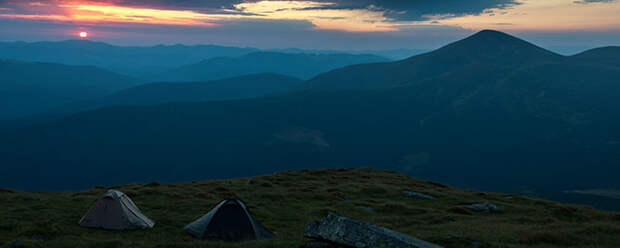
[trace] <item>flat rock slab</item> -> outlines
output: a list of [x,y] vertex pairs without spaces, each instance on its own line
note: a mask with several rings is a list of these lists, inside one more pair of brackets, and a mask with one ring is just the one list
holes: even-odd
[[306,237],[323,241],[327,241],[344,246],[360,248],[382,248],[386,247],[395,248],[442,248],[440,246],[400,233],[388,229],[335,214],[330,212],[327,217],[320,221],[308,223],[305,234]]
[[486,212],[486,213],[490,212],[494,212],[499,210],[501,208],[496,205],[489,203],[482,203],[478,204],[475,204],[462,206],[462,207],[473,211],[480,212]]
[[408,191],[403,191],[403,195],[404,193],[406,196],[415,198],[431,200],[435,200],[436,198],[432,196],[425,194],[416,192]]

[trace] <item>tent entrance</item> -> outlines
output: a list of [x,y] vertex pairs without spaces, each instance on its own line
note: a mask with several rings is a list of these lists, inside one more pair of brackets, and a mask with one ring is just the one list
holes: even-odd
[[207,239],[213,239],[225,241],[235,241],[256,239],[252,225],[243,208],[237,204],[233,204],[229,203],[222,206],[220,208],[214,216],[208,226],[206,235]]

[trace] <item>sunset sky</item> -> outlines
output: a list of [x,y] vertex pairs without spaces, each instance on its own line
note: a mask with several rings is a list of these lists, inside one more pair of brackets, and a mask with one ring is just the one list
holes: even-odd
[[213,44],[267,48],[293,47],[319,49],[385,49],[412,48],[429,49],[466,36],[482,29],[495,29],[514,34],[547,47],[569,47],[584,48],[607,45],[620,45],[620,1],[612,0],[399,0],[336,0],[280,1],[169,0],[0,0],[0,40],[7,41],[23,40],[28,41],[79,39],[79,32],[89,32],[89,39],[123,45],[186,44]]

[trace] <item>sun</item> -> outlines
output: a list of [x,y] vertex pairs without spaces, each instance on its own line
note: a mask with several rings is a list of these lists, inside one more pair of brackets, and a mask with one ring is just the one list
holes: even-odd
[[79,36],[82,38],[87,38],[88,37],[88,33],[87,32],[83,32],[83,31],[79,33]]

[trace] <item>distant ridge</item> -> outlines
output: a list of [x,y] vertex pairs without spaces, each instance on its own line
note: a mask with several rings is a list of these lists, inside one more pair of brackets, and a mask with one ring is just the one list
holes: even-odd
[[303,79],[307,79],[327,71],[349,65],[376,62],[386,62],[390,60],[375,55],[363,54],[359,55],[345,54],[319,54],[267,52],[254,52],[238,57],[218,57],[204,60],[198,63],[184,66],[176,69],[158,74],[154,78],[176,81],[200,81],[213,80],[237,76],[261,73],[275,73]]
[[[117,46],[102,42],[87,40],[68,40],[64,41],[21,42],[0,42],[0,58],[42,62],[59,63],[71,65],[93,65],[127,75],[149,79],[161,77],[163,73],[184,66],[190,66],[214,58],[226,57],[233,62],[237,58],[254,52],[277,53],[292,55],[299,54],[314,54],[318,57],[331,58],[322,62],[325,69],[310,68],[306,73],[282,73],[281,71],[263,70],[242,74],[222,74],[217,77],[205,77],[196,72],[192,72],[194,77],[186,80],[210,80],[228,77],[267,72],[284,74],[302,78],[308,78],[322,72],[343,66],[357,63],[387,61],[384,57],[376,55],[369,55],[385,52],[391,56],[401,57],[405,54],[417,53],[413,51],[407,50],[383,51],[370,51],[364,54],[353,51],[341,51],[343,52],[298,49],[264,50],[248,47],[235,47],[212,45],[182,45],[130,46]],[[176,78],[165,78],[171,80]]]
[[211,45],[197,45],[193,46],[177,45],[162,45],[146,47],[117,46],[101,42],[86,40],[66,40],[68,41],[44,42],[0,42],[0,58],[56,63],[71,65],[91,65],[133,76],[140,76],[162,70],[167,70],[184,65],[198,62],[205,59],[221,56],[238,56],[257,51],[259,49],[230,47]]
[[103,97],[82,101],[59,107],[54,110],[49,112],[50,114],[71,113],[116,105],[151,105],[178,102],[202,102],[241,99],[259,97],[282,93],[291,91],[300,85],[304,81],[293,77],[269,73],[263,73],[204,82],[196,82],[182,83],[178,82],[168,83],[150,83],[122,90]]

